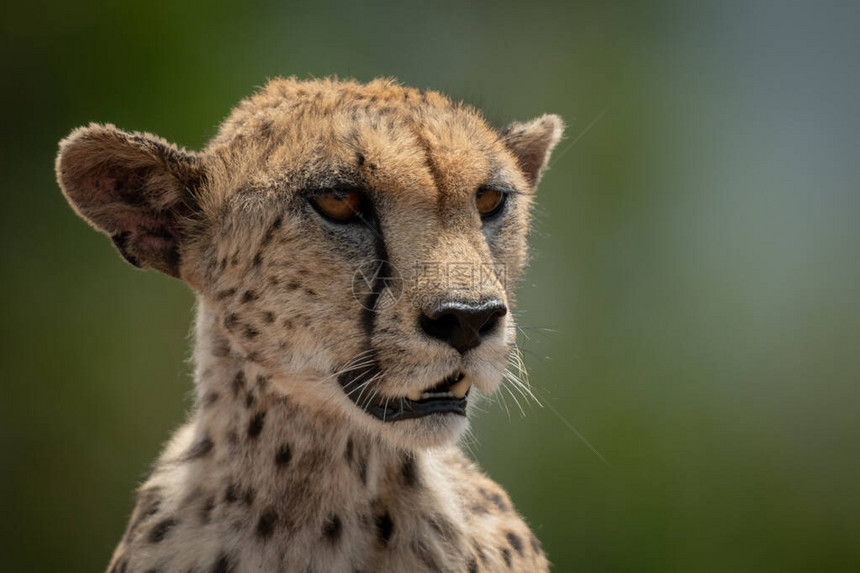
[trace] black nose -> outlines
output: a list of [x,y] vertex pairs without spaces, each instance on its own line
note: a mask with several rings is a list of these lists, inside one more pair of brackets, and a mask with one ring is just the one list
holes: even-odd
[[420,320],[423,331],[431,337],[444,341],[456,349],[462,354],[480,344],[481,340],[492,333],[499,324],[501,319],[507,312],[506,306],[498,298],[477,303],[468,303],[456,301],[451,301],[443,303],[431,311],[425,311]]

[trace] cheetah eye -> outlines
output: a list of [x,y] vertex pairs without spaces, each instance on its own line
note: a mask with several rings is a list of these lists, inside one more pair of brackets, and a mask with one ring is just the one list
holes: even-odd
[[364,206],[364,197],[361,192],[354,190],[342,191],[338,190],[334,190],[317,196],[310,198],[310,202],[319,213],[325,217],[337,223],[346,223],[354,221],[361,217]]
[[494,216],[500,212],[504,206],[507,198],[507,193],[498,190],[487,188],[483,188],[478,190],[475,196],[475,203],[478,211],[482,219],[488,219]]

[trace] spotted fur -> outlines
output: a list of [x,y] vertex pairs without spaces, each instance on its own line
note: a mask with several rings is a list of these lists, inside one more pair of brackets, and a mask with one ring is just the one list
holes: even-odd
[[[392,422],[372,418],[347,397],[345,381],[366,375],[360,390],[393,399],[429,387],[458,368],[473,382],[473,393],[490,394],[499,386],[516,336],[512,313],[505,315],[500,330],[464,354],[422,333],[418,321],[431,302],[453,297],[469,303],[494,298],[513,307],[513,287],[528,257],[525,239],[533,194],[551,151],[561,136],[561,119],[550,115],[500,131],[490,127],[476,110],[434,92],[411,89],[383,79],[364,84],[349,81],[276,79],[236,107],[204,150],[191,153],[150,134],[123,132],[112,126],[95,124],[76,130],[61,143],[56,169],[60,186],[75,211],[110,238],[124,258],[136,266],[159,270],[187,282],[198,297],[195,352],[196,403],[189,420],[173,437],[138,492],[138,502],[108,570],[114,573],[296,571],[300,572],[545,571],[549,567],[541,547],[502,489],[482,474],[456,447],[468,419],[449,414]],[[342,187],[361,189],[368,196],[374,215],[361,224],[337,225],[323,219],[308,203],[309,194]],[[382,308],[380,285],[374,282],[363,300],[352,295],[356,268],[373,259],[406,275],[397,299]],[[465,264],[494,271],[454,292],[449,283],[423,281],[412,271],[427,262]],[[500,217],[483,222],[473,206],[476,190],[488,186],[505,189],[509,199]]]

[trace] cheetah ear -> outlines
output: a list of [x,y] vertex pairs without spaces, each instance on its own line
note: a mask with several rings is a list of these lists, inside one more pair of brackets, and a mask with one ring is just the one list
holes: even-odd
[[529,184],[534,188],[538,183],[543,171],[546,167],[551,153],[553,149],[561,139],[564,129],[564,122],[558,115],[548,114],[526,123],[514,122],[502,131],[502,138],[507,147],[514,155]]
[[60,143],[56,166],[57,179],[65,196],[76,212],[98,230],[108,235],[122,256],[132,265],[142,268],[150,267],[179,278],[180,248],[187,223],[195,209],[194,190],[202,179],[202,168],[198,158],[153,135],[123,132],[110,125],[92,124],[75,130]]

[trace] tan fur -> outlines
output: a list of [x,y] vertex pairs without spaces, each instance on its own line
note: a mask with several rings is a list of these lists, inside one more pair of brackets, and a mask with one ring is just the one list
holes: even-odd
[[[528,257],[525,241],[533,192],[563,126],[555,115],[496,131],[473,108],[384,79],[365,84],[327,79],[311,81],[278,78],[237,106],[205,150],[193,154],[147,134],[130,134],[98,124],[77,130],[62,142],[56,168],[61,187],[78,213],[111,237],[128,261],[180,277],[198,296],[195,381],[197,402],[189,421],[174,436],[140,490],[138,504],[109,568],[111,572],[180,571],[544,571],[549,568],[540,546],[503,491],[467,460],[455,444],[468,424],[465,417],[445,414],[387,423],[371,417],[348,398],[338,377],[372,362],[376,374],[361,390],[393,399],[431,386],[458,368],[467,374],[475,393],[491,394],[501,383],[516,338],[510,311],[498,332],[464,354],[422,334],[417,323],[430,301],[453,297],[450,285],[422,283],[413,272],[420,263],[455,263],[496,269],[496,273],[454,293],[463,301],[501,300],[509,309],[514,303],[513,287]],[[378,228],[339,228],[313,212],[303,192],[346,183],[366,191],[373,202]],[[394,305],[368,315],[350,291],[357,266],[379,257],[382,244],[387,262],[405,275],[402,295]],[[503,217],[483,224],[474,206],[475,192],[485,185],[513,190]]]

